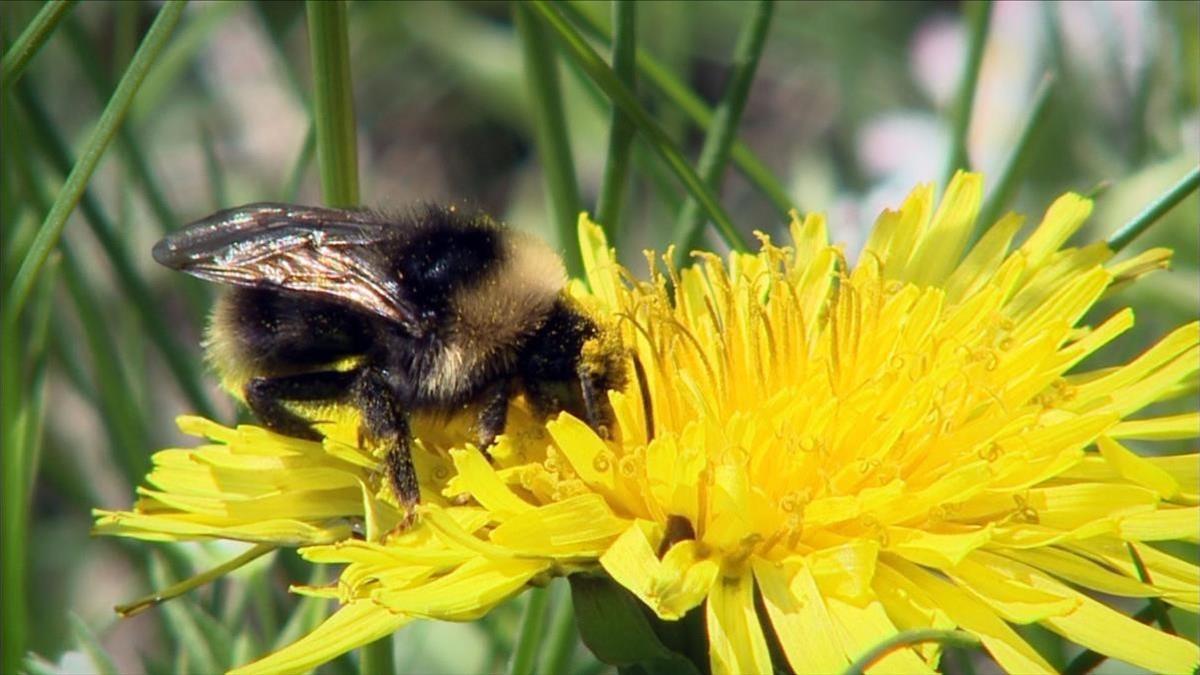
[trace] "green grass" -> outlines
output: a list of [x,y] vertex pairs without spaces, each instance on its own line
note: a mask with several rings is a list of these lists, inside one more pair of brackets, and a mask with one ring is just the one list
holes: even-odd
[[[744,249],[756,228],[781,238],[789,210],[861,201],[888,178],[873,172],[858,144],[876,119],[899,111],[918,112],[941,124],[950,142],[947,171],[992,157],[983,220],[1017,209],[1035,219],[1054,195],[1104,184],[1088,237],[1125,256],[1155,245],[1176,249],[1172,272],[1130,290],[1139,323],[1110,358],[1128,358],[1172,327],[1196,318],[1200,241],[1196,224],[1197,156],[1184,137],[1200,106],[1200,10],[1192,3],[1153,5],[1142,28],[1149,50],[1140,70],[1128,75],[1117,66],[1123,45],[1115,34],[1095,37],[1107,57],[1090,64],[1065,41],[1055,5],[1045,6],[1046,44],[1036,46],[1030,72],[1054,75],[1005,94],[1022,104],[1006,138],[988,136],[993,119],[978,105],[988,82],[988,49],[1014,45],[998,4],[969,2],[962,10],[915,4],[655,3],[538,1],[521,4],[261,3],[0,3],[0,128],[5,144],[0,157],[0,435],[2,458],[0,672],[44,672],[74,650],[97,671],[210,672],[244,662],[309,632],[330,610],[328,602],[288,594],[287,583],[328,583],[334,579],[286,550],[267,556],[222,544],[162,545],[88,538],[91,507],[128,507],[156,449],[181,443],[171,419],[187,412],[234,422],[237,410],[206,371],[199,345],[213,289],[155,268],[147,251],[156,238],[220,207],[258,200],[398,207],[423,199],[477,205],[555,242],[574,274],[581,269],[574,234],[579,211],[590,209],[636,272],[642,247],[701,244],[708,227],[731,249]],[[582,643],[618,659],[642,656],[666,670],[692,666],[695,655],[680,656],[689,626],[652,624],[622,595],[557,582],[507,603],[472,624],[406,627],[431,639],[389,638],[321,667],[323,673],[466,670],[593,673],[606,669]],[[922,87],[907,57],[925,26],[946,18],[959,22],[965,36],[964,71],[944,111]],[[189,591],[146,612],[153,620],[118,626],[110,607],[161,589]],[[1153,606],[1145,618],[1188,631],[1195,618]],[[646,623],[649,635],[633,642],[606,628],[612,620]],[[1072,655],[1055,635],[1034,638],[1062,666]],[[858,241],[842,212],[830,211],[835,240]],[[196,589],[197,579],[231,561],[240,569]],[[1071,661],[1078,670],[1102,661],[1087,653]]]

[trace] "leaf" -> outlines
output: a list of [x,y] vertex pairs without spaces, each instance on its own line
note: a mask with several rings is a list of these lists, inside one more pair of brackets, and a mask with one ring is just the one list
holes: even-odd
[[668,649],[659,639],[646,615],[633,596],[607,577],[595,577],[576,574],[570,577],[573,602],[580,633],[584,642],[599,660],[618,667],[637,666],[646,673],[700,673],[695,665],[684,656]]

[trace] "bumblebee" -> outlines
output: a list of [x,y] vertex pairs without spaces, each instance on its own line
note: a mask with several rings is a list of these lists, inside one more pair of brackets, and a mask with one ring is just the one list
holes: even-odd
[[320,439],[312,420],[296,411],[298,405],[345,404],[360,410],[360,440],[383,453],[386,478],[411,519],[420,496],[411,456],[410,414],[421,412],[457,413],[467,407],[477,410],[478,444],[486,450],[504,429],[510,399],[521,393],[542,417],[565,410],[583,419],[602,436],[609,432],[612,416],[605,392],[625,386],[624,352],[614,331],[566,294],[563,262],[543,241],[478,214],[465,214],[454,208],[424,206],[400,218],[366,210],[333,209],[274,203],[257,203],[218,212],[160,240],[151,252],[158,264],[231,287],[214,306],[206,342],[208,354],[224,384],[238,394],[267,428],[295,438]]

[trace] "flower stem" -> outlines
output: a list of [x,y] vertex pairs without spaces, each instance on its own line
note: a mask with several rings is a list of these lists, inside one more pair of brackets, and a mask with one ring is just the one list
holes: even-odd
[[1195,167],[1165,193],[1158,198],[1132,220],[1112,235],[1106,242],[1108,248],[1115,253],[1120,251],[1124,248],[1153,224],[1162,216],[1200,186],[1200,167]]
[[652,147],[660,154],[692,196],[696,198],[708,213],[722,237],[731,248],[742,251],[747,250],[746,242],[712,192],[696,174],[672,141],[638,101],[631,91],[616,77],[612,70],[579,33],[553,8],[544,0],[532,0],[520,6],[529,9],[545,21],[567,52],[617,106],[627,114]]
[[[771,23],[774,7],[772,0],[759,0],[751,15],[742,28],[733,57],[733,67],[728,86],[709,127],[698,163],[698,173],[705,184],[716,191],[727,164],[730,151],[759,61]],[[703,235],[704,217],[695,198],[688,198],[679,214],[671,241],[678,244],[675,255],[681,258],[700,245]]]
[[953,647],[978,648],[981,642],[974,634],[958,630],[920,629],[901,632],[874,647],[857,659],[844,671],[844,675],[862,675],[866,670],[888,654],[898,650],[919,644],[934,642]]
[[0,90],[7,89],[21,74],[32,58],[54,31],[58,24],[74,6],[76,0],[52,0],[45,4],[17,39],[4,54],[3,58],[0,62]]
[[969,128],[978,82],[978,78],[991,15],[991,0],[982,0],[967,4],[964,10],[968,12],[969,32],[967,57],[953,112],[949,154],[942,186],[948,185],[951,178],[958,169],[970,169],[966,149],[966,138]]
[[182,14],[185,4],[180,0],[171,0],[162,7],[101,115],[80,156],[54,202],[13,280],[6,294],[4,306],[5,320],[15,322],[27,299],[41,267],[61,236],[68,217],[78,203],[94,171],[124,118],[139,87],[165,45]]
[[582,274],[582,259],[575,230],[581,206],[560,89],[556,55],[546,33],[544,24],[536,20],[523,3],[513,3],[513,16],[522,47],[524,68],[534,112],[534,129],[539,156],[542,166],[554,231],[558,239],[557,245],[568,252],[564,259],[569,274],[575,278]]
[[309,0],[306,5],[309,30],[309,43],[313,66],[314,114],[318,163],[320,168],[323,198],[327,205],[345,207],[359,205],[359,189],[357,167],[356,126],[349,60],[349,44],[346,3],[342,1]]
[[270,544],[258,544],[229,561],[131,602],[116,606],[115,610],[121,617],[130,617],[208,583],[217,578],[235,570],[272,551],[276,550],[277,546]]
[[565,673],[578,643],[578,632],[576,627],[574,610],[570,591],[565,579],[555,583],[554,592],[554,605],[551,623],[545,642],[546,646],[542,658],[539,673]]
[[[627,115],[617,106],[612,106],[608,152],[595,218],[605,230],[608,241],[615,242],[628,174],[628,169],[635,127]],[[614,0],[613,5],[613,21],[615,29],[613,44],[613,72],[630,91],[635,90],[636,62],[636,8],[633,0]]]
[[360,660],[359,665],[359,672],[365,675],[389,675],[396,672],[393,642],[394,633],[388,635],[360,648],[359,653]]
[[548,590],[544,588],[532,588],[529,593],[528,603],[525,609],[508,671],[509,675],[529,675],[534,672],[535,661],[542,634],[542,628],[549,596]]

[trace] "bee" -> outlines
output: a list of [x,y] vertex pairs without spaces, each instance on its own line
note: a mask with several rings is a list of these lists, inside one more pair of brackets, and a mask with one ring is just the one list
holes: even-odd
[[297,407],[331,404],[353,405],[360,413],[359,441],[383,452],[385,477],[410,520],[421,496],[411,457],[410,415],[420,412],[456,413],[466,408],[477,410],[478,445],[485,451],[504,430],[510,399],[521,393],[540,416],[569,411],[606,437],[613,417],[605,393],[625,385],[624,353],[616,332],[565,292],[566,276],[561,258],[537,237],[501,225],[485,215],[426,205],[399,217],[366,210],[324,208],[275,203],[256,203],[218,212],[160,240],[151,251],[158,264],[231,287],[215,304],[205,342],[208,356],[227,388],[232,389],[268,429],[297,438],[320,440],[312,419],[296,411]]

